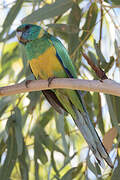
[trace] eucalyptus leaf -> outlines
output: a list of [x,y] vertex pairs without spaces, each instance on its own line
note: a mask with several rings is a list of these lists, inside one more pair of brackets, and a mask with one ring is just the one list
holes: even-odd
[[52,107],[48,110],[48,111],[41,114],[40,119],[40,123],[43,128],[48,124],[53,117],[54,115],[54,111]]
[[62,140],[63,146],[67,156],[69,157],[69,151],[68,146],[65,135],[64,124],[64,114],[59,114],[56,119],[56,126],[58,131],[61,135],[62,136]]
[[56,173],[56,175],[59,179],[59,172],[57,168],[56,162],[54,156],[54,152],[51,152],[51,161],[53,168]]
[[23,22],[26,23],[32,23],[38,21],[42,21],[42,20],[50,18],[61,15],[71,8],[73,3],[73,1],[71,0],[59,0],[55,1],[55,3],[49,4],[47,4],[41,8],[35,11],[31,14],[28,16],[24,18]]
[[120,158],[118,156],[118,164],[116,168],[114,170],[111,180],[119,180],[120,176]]
[[82,29],[83,31],[83,32],[80,38],[80,42],[81,46],[79,47],[83,47],[82,46],[88,39],[92,33],[94,28],[95,27],[98,14],[98,8],[96,3],[92,3],[88,11],[86,16],[86,20],[84,25]]
[[23,180],[28,180],[29,179],[28,175],[29,171],[29,165],[28,161],[29,161],[28,154],[24,141],[23,143],[23,149],[22,153],[18,158],[20,170],[21,175],[22,179]]
[[11,127],[9,127],[9,136],[7,142],[7,154],[3,165],[1,166],[0,171],[0,178],[3,180],[7,180],[10,176],[16,162],[17,156],[17,148],[16,139],[14,133],[14,129],[11,125]]
[[63,154],[64,155],[65,155],[64,151],[60,149],[50,137],[45,131],[41,125],[40,124],[36,124],[36,127],[33,128],[32,133],[32,134],[36,134],[37,132],[39,139],[39,141],[43,144],[45,144],[43,145],[51,151],[57,151]]
[[21,130],[21,126],[22,118],[20,110],[16,107],[14,110],[15,114],[14,115],[15,120],[14,118],[15,123],[14,121],[15,134],[17,146],[17,149],[18,155],[21,155],[23,150],[23,138]]
[[75,170],[76,172],[76,167],[72,168],[69,170],[67,172],[61,179],[62,180],[73,180],[72,173],[73,175]]
[[90,51],[88,51],[88,54],[90,58],[96,66],[97,64],[98,66],[98,61],[94,53]]
[[119,113],[118,107],[119,99],[118,101],[119,97],[117,100],[114,96],[108,95],[106,95],[106,98],[108,106],[111,119],[111,121],[114,127],[116,127],[118,131],[119,136],[120,136],[120,132],[119,121],[119,116],[116,115],[118,115],[117,111],[117,109]]
[[[75,26],[77,31],[78,28],[79,30],[79,26],[82,14],[82,11],[77,3],[75,3],[77,2],[73,3],[72,9],[69,15],[68,22],[68,24],[71,24]],[[78,45],[79,43],[79,32],[76,33],[72,34],[69,35],[69,37],[68,50],[70,55],[72,54]],[[78,57],[77,54],[78,56],[78,52],[75,56],[74,54],[74,60]]]
[[88,167],[93,174],[97,177],[97,173],[96,168],[93,164],[92,162],[91,164],[90,157],[88,155],[87,159],[87,163]]
[[25,0],[17,0],[15,4],[16,5],[13,5],[9,12],[8,11],[7,17],[6,17],[2,26],[3,26],[3,30],[0,35],[0,39],[1,39],[5,32],[8,31],[11,25],[15,19],[20,10],[22,5],[24,1]]
[[36,159],[40,159],[40,160],[42,163],[43,164],[47,163],[48,159],[47,155],[43,146],[39,140],[38,137],[38,136],[36,133],[34,145]]
[[98,42],[97,44],[95,40],[94,39],[94,44],[97,55],[101,63],[100,66],[101,64],[101,68],[105,68],[107,63],[105,57],[104,57],[98,44]]

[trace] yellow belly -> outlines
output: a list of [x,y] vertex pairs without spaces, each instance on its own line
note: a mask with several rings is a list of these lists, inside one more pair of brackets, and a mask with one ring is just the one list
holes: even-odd
[[56,56],[56,51],[54,47],[53,46],[48,49],[36,59],[33,59],[29,61],[30,65],[31,68],[33,73],[36,78],[40,77],[42,79],[49,79],[47,78],[52,77],[56,76],[56,73],[60,73],[59,72],[64,74],[65,73],[63,68]]

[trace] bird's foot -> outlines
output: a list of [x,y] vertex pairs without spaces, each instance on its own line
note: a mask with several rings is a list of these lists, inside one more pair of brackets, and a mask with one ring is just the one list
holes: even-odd
[[49,78],[48,79],[48,88],[51,84],[52,80],[56,78],[57,77],[51,77]]
[[103,83],[103,81],[104,80],[100,79],[100,82]]
[[26,80],[25,83],[26,88],[28,88],[29,83],[33,80]]

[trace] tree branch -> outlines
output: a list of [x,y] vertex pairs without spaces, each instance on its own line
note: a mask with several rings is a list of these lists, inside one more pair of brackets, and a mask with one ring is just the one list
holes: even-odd
[[24,82],[17,84],[9,86],[3,87],[0,88],[0,96],[8,96],[17,94],[22,93],[34,91],[37,91],[51,89],[55,89],[62,88],[66,89],[83,90],[88,91],[101,92],[106,94],[117,95],[115,96],[120,96],[120,84],[112,80],[106,79],[102,81],[96,80],[85,80],[66,78],[56,78],[55,80],[54,78],[48,87],[48,81],[46,80],[33,80],[27,83],[27,87],[26,84],[25,82]]
[[96,74],[101,80],[108,79],[108,78],[105,73],[101,68],[94,64],[92,60],[84,53],[82,52],[83,57],[87,60],[88,63],[95,72]]

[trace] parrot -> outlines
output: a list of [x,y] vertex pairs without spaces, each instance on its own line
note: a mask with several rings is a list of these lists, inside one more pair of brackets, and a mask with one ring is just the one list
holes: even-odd
[[[54,78],[77,78],[77,73],[75,68],[69,55],[67,50],[59,39],[51,34],[39,25],[33,24],[21,24],[16,30],[16,35],[20,43],[24,46],[30,68],[36,80],[37,79],[41,79],[50,81]],[[87,111],[85,105],[82,94],[81,90],[59,89],[52,89],[48,90],[44,90],[42,91],[45,97],[57,112],[62,113],[66,112],[71,115],[72,118],[78,128],[86,141],[89,147],[93,153],[100,166],[104,168],[104,160],[111,168],[113,167],[111,159],[101,140],[90,119]]]

